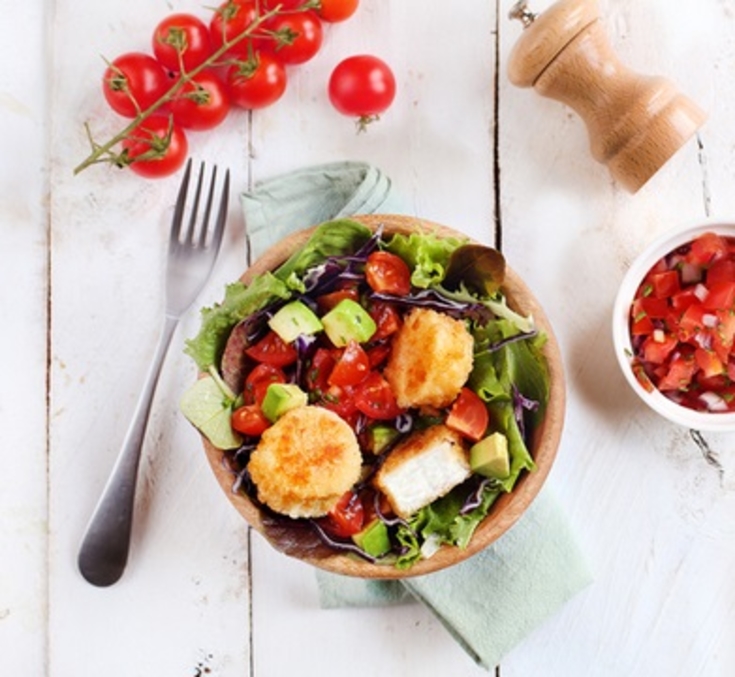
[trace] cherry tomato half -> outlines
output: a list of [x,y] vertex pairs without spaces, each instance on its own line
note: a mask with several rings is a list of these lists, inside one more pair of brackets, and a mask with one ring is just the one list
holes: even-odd
[[248,60],[232,66],[227,73],[227,84],[232,102],[236,106],[247,109],[258,109],[267,107],[279,100],[286,90],[287,82],[287,77],[285,69],[279,60],[274,56],[266,52],[257,53]]
[[279,367],[283,367],[294,363],[298,356],[297,352],[295,347],[284,342],[279,335],[270,330],[260,341],[246,349],[245,353],[254,360]]
[[212,129],[221,124],[227,116],[230,110],[230,103],[227,91],[222,81],[213,72],[205,70],[187,82],[178,92],[174,100],[169,104],[169,108],[176,122],[185,128],[200,131]]
[[212,53],[212,46],[208,29],[202,20],[193,15],[185,13],[178,13],[167,16],[159,23],[154,31],[152,39],[152,46],[155,57],[164,67],[173,71],[190,70],[202,64]]
[[246,404],[254,404],[261,405],[266,393],[268,386],[272,383],[286,383],[286,376],[282,369],[271,364],[261,363],[255,366],[250,372],[246,378],[243,391],[244,400]]
[[368,285],[376,292],[404,296],[410,293],[411,287],[410,279],[411,275],[410,269],[403,259],[396,255],[386,251],[375,251],[368,256],[365,267],[365,274]]
[[329,99],[336,110],[345,115],[357,117],[367,122],[386,111],[394,100],[396,92],[396,82],[393,72],[385,62],[375,56],[367,55],[357,55],[345,59],[336,66],[329,79],[328,88]]
[[489,423],[489,412],[485,403],[476,393],[467,387],[463,387],[452,406],[445,422],[447,426],[471,440],[476,442],[484,437]]
[[259,405],[251,404],[237,408],[232,414],[230,423],[232,428],[236,431],[244,435],[251,436],[260,436],[271,424],[269,420],[264,415]]
[[342,496],[338,502],[329,512],[326,517],[319,519],[320,526],[331,535],[340,538],[348,538],[361,530],[364,524],[364,507],[358,494],[352,491],[348,491]]
[[377,371],[372,371],[362,383],[356,389],[354,400],[357,409],[370,418],[380,420],[389,420],[395,418],[403,411],[398,405],[394,394],[387,380]]
[[130,52],[122,55],[113,60],[105,70],[102,84],[104,97],[113,110],[123,116],[133,118],[140,112],[147,109],[165,94],[172,84],[163,66],[151,56],[140,52]]
[[125,157],[132,171],[147,178],[158,178],[170,175],[176,171],[184,164],[188,151],[188,143],[184,131],[168,116],[158,114],[150,116],[139,124],[122,142]]
[[337,360],[335,365],[328,379],[329,385],[346,386],[351,386],[356,385],[363,381],[367,375],[370,369],[370,360],[367,353],[358,342],[354,340],[350,340]]

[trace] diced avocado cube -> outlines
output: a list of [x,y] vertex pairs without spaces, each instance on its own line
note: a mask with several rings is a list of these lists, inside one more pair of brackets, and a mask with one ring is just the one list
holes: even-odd
[[322,317],[322,323],[325,331],[331,342],[338,347],[345,347],[351,339],[361,343],[368,341],[373,335],[377,328],[375,321],[361,305],[352,299],[346,298],[339,302],[335,307]]
[[278,310],[268,322],[271,329],[286,343],[292,343],[299,335],[311,335],[320,332],[323,328],[322,324],[317,315],[303,302],[297,300],[288,303]]
[[381,519],[376,518],[359,532],[353,535],[352,538],[356,545],[372,557],[379,557],[390,551],[391,545],[387,526]]
[[372,453],[377,455],[383,452],[386,447],[398,437],[398,432],[393,426],[378,423],[370,427],[368,433],[369,446]]
[[470,448],[470,466],[472,471],[483,476],[502,480],[508,477],[510,473],[510,463],[507,438],[501,432],[496,432],[479,441]]
[[272,422],[274,422],[290,410],[301,406],[305,406],[308,402],[308,395],[295,384],[272,383],[268,387],[261,406],[264,415]]

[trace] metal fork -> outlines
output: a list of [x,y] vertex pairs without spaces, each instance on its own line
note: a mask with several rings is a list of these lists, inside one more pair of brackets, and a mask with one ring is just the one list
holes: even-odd
[[78,556],[79,570],[87,581],[97,586],[108,586],[120,579],[127,564],[132,526],[134,501],[139,462],[148,419],[157,381],[172,337],[181,317],[194,302],[210,276],[222,241],[229,199],[229,169],[225,175],[218,210],[212,227],[210,221],[215,192],[217,168],[213,169],[202,217],[198,217],[205,171],[204,162],[201,166],[190,210],[189,222],[183,223],[191,174],[191,160],[188,160],[175,206],[170,236],[167,264],[165,318],[159,341],[131,422],[118,457],[85,533]]

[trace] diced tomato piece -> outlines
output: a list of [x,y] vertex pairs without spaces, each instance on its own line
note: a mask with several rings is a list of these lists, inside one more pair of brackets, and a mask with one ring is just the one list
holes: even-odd
[[358,494],[351,490],[343,495],[338,502],[329,512],[327,516],[318,520],[320,526],[331,535],[340,538],[348,538],[357,533],[363,528],[364,522],[365,512],[363,504]]
[[356,385],[366,378],[370,370],[370,360],[367,353],[355,339],[349,341],[337,360],[328,378],[329,385],[345,386]]
[[296,362],[298,355],[295,347],[283,341],[278,334],[273,331],[269,331],[260,341],[246,349],[245,353],[254,360],[280,367],[286,366]]
[[473,391],[467,387],[463,387],[459,395],[451,407],[445,422],[447,426],[471,440],[476,442],[484,437],[490,420],[488,408],[483,400]]
[[727,310],[732,309],[735,303],[735,280],[730,281],[723,281],[707,285],[709,289],[708,293],[702,302],[702,306],[706,309],[711,310]]
[[717,320],[717,324],[712,334],[712,346],[718,356],[723,362],[727,362],[731,353],[732,353],[735,341],[735,311],[718,311],[716,314]]
[[336,359],[330,350],[323,348],[318,348],[314,354],[306,371],[306,384],[308,391],[320,394],[326,392],[329,387],[329,377],[336,363]]
[[355,404],[358,410],[370,418],[380,420],[389,420],[395,418],[403,411],[398,405],[394,394],[387,380],[378,371],[371,371],[367,378],[358,386],[355,395]]
[[321,399],[318,403],[323,407],[332,411],[352,425],[358,410],[355,400],[355,388],[352,386],[344,386],[330,385],[326,390],[321,393]]
[[658,298],[667,298],[672,296],[680,291],[680,279],[677,270],[668,270],[663,272],[650,275],[649,279],[652,286],[652,296]]
[[272,383],[286,383],[286,376],[282,369],[271,364],[260,363],[253,368],[246,378],[243,393],[244,400],[246,404],[261,404],[268,387]]
[[371,369],[375,369],[383,364],[389,356],[391,352],[391,347],[390,343],[380,343],[371,347],[367,351]]
[[630,330],[632,336],[645,336],[651,334],[656,327],[650,317],[643,312],[634,315]]
[[402,319],[400,314],[394,305],[385,302],[375,301],[371,306],[369,313],[376,324],[376,331],[371,338],[371,341],[378,341],[392,335],[398,331],[402,325]]
[[671,307],[679,313],[684,312],[691,304],[700,302],[694,291],[693,287],[686,288],[673,295],[670,300]]
[[690,341],[699,333],[705,329],[704,317],[707,313],[706,309],[699,303],[692,303],[682,315],[679,322],[679,339],[683,341]]
[[659,330],[645,339],[641,347],[642,358],[646,362],[657,364],[663,364],[669,357],[676,348],[678,344],[678,340],[676,336]]
[[686,390],[689,386],[696,369],[696,364],[693,358],[688,358],[681,356],[672,360],[667,372],[663,378],[656,384],[661,391],[680,390]]
[[694,358],[697,365],[705,378],[708,378],[725,373],[725,368],[721,360],[713,350],[699,347],[694,350]]
[[731,254],[732,258],[724,258],[717,260],[712,263],[707,271],[706,280],[708,287],[713,287],[719,283],[730,282],[735,284],[735,255]]
[[699,236],[691,243],[691,247],[687,259],[694,264],[706,265],[716,259],[726,256],[728,252],[728,244],[726,238],[710,231]]
[[648,297],[639,299],[640,309],[653,319],[662,319],[666,318],[670,310],[669,302],[666,298]]

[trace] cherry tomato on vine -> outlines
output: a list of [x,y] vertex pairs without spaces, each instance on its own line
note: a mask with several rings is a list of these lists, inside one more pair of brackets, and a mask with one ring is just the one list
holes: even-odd
[[312,10],[298,12],[292,12],[275,15],[265,23],[264,30],[273,36],[274,40],[262,41],[259,48],[261,52],[265,51],[272,52],[285,65],[297,65],[307,62],[317,54],[322,44],[323,38],[323,30],[321,22],[317,14]]
[[119,56],[110,63],[104,73],[102,86],[105,98],[113,110],[123,116],[134,118],[139,112],[147,109],[165,94],[172,84],[163,66],[150,55],[139,52],[131,52]]
[[[210,22],[209,28],[214,52],[222,47],[226,41],[231,41],[247,30],[252,23],[258,18],[258,10],[254,0],[226,0],[216,8]],[[250,38],[242,38],[226,52],[227,56],[234,57],[238,56],[246,58],[249,51]]]
[[332,23],[344,21],[352,16],[356,11],[359,4],[359,0],[320,0],[320,7],[316,10],[320,18],[324,21]]
[[253,57],[230,67],[227,73],[227,85],[231,100],[234,105],[247,109],[259,109],[271,105],[281,98],[286,89],[287,83],[287,75],[284,67],[276,57],[266,52],[255,53]]
[[214,72],[205,70],[200,73],[190,80],[178,91],[173,101],[169,103],[169,108],[174,118],[175,122],[185,128],[199,131],[212,129],[223,122],[230,110],[230,102],[227,90],[224,84]]
[[124,153],[132,171],[147,178],[158,178],[170,175],[182,166],[188,153],[188,142],[184,132],[169,116],[158,114],[150,116],[139,124],[122,142]]
[[362,126],[387,110],[394,100],[396,92],[396,82],[392,71],[386,63],[377,57],[369,55],[356,55],[345,59],[336,66],[331,75],[328,86],[329,99],[336,110],[345,115],[358,117]]
[[209,30],[203,21],[194,15],[183,13],[176,13],[166,17],[159,23],[154,31],[152,39],[152,46],[155,57],[164,67],[173,71],[190,70],[201,64],[213,53]]

